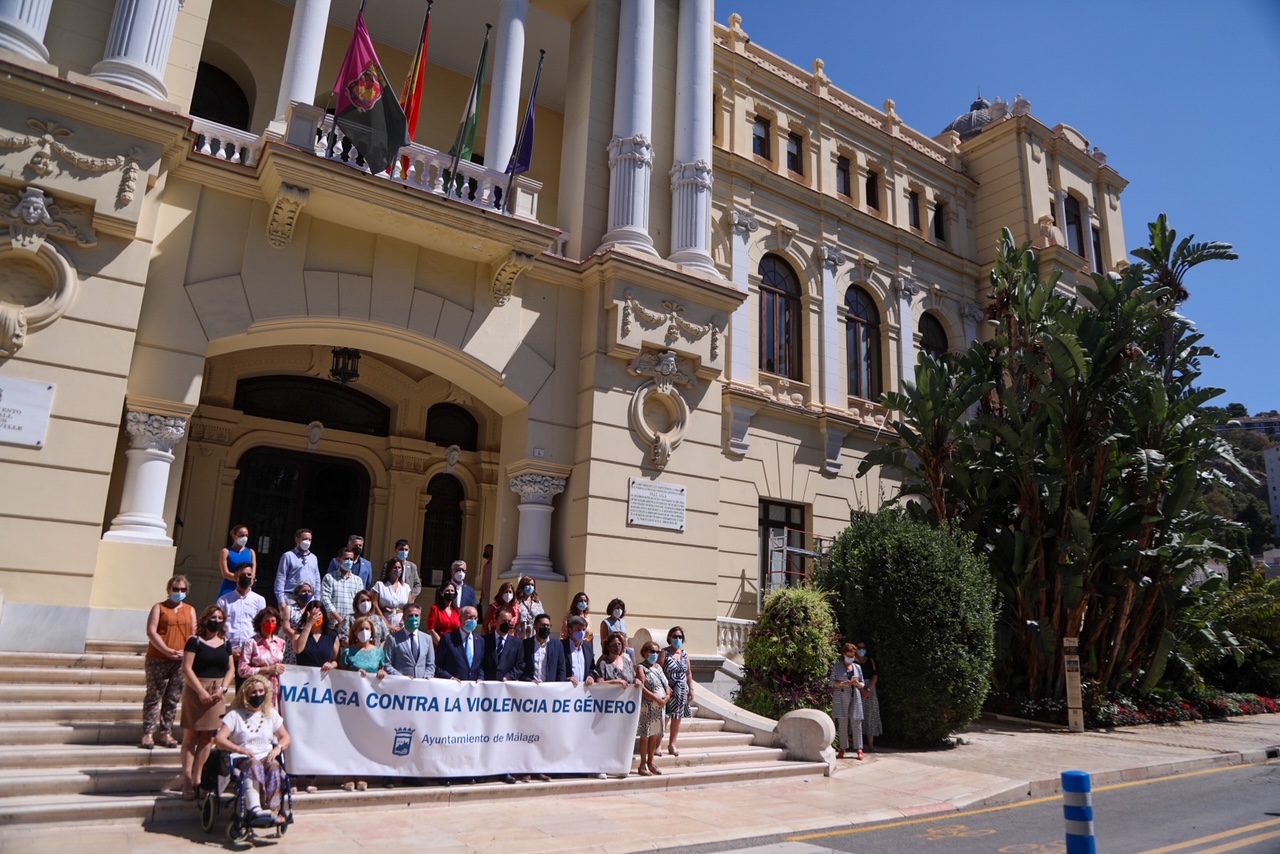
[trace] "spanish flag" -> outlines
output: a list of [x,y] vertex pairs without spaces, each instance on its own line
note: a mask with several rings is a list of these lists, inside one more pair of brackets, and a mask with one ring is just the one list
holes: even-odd
[[[419,117],[423,92],[429,35],[430,16],[434,0],[429,0],[418,47],[410,66],[400,104],[407,118],[408,136],[411,141],[415,134]],[[408,157],[402,157],[401,162],[402,173],[407,173],[409,166]],[[390,166],[388,172],[392,171]]]

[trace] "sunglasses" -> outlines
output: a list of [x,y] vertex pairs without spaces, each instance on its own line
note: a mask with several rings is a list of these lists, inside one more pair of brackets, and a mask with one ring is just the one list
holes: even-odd
[[183,593],[188,592],[188,587],[174,587],[171,592],[178,592]]

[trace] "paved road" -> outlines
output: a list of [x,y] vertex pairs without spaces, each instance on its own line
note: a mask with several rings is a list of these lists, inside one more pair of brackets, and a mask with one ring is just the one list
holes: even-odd
[[[1098,852],[1105,854],[1275,854],[1280,851],[1280,762],[1274,761],[1096,788],[1093,797]],[[732,851],[754,854],[827,854],[834,851],[861,854],[1061,854],[1065,851],[1063,814],[1060,796],[931,817],[797,835],[770,837],[676,849],[684,854]]]

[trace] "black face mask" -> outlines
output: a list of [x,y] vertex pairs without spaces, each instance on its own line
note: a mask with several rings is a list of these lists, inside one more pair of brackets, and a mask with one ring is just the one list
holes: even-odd
[[505,621],[498,624],[498,631],[502,634],[506,634],[510,631],[511,627],[511,623],[509,621]]
[[238,583],[239,588],[244,589],[250,588],[252,581],[251,576],[245,575],[240,577]]
[[247,701],[250,706],[254,708],[258,708],[262,706],[266,699],[266,694],[260,695],[252,695],[247,698]]
[[355,557],[358,558],[362,555],[363,547],[353,547],[352,550]]
[[545,640],[550,637],[550,626],[541,626],[536,629],[536,634],[539,639]]
[[222,631],[224,627],[224,621],[209,621],[206,625],[207,631],[212,634],[216,634]]

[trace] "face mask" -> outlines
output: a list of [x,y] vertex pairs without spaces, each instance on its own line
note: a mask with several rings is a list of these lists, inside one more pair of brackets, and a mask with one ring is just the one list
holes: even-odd
[[367,629],[357,632],[357,638],[361,643],[365,643],[369,642],[372,636],[371,631]]
[[582,630],[575,630],[572,634],[572,638],[576,641],[580,643],[584,641],[586,634],[586,632]]
[[397,629],[402,623],[402,615],[398,613],[392,613],[389,617],[389,625]]
[[368,614],[371,610],[372,604],[368,601],[363,601],[358,604],[358,609],[361,614]]
[[657,653],[649,653],[646,658],[647,663],[652,666],[656,663],[659,657]]
[[609,649],[610,654],[616,657],[621,655],[623,651],[621,647],[614,646]]
[[615,609],[611,612],[614,619],[620,619],[623,615],[623,609]]
[[542,626],[536,629],[536,634],[539,639],[545,640],[549,638],[550,634],[550,626]]
[[514,597],[512,593],[503,593],[502,596],[502,601],[505,603],[510,603]]
[[244,548],[247,544],[248,538],[243,536],[236,539],[235,544],[240,548]]
[[446,590],[442,595],[442,602],[449,603],[453,602],[456,596],[456,591]]
[[277,623],[272,621],[265,621],[262,625],[262,629],[264,637],[270,637],[275,634],[277,627]]
[[465,577],[465,571],[459,571],[454,573],[453,578],[457,584],[463,584]]
[[184,592],[171,592],[169,597],[171,602],[175,604],[182,603],[185,599],[187,594]]
[[308,618],[308,620],[314,620],[314,626],[319,629],[323,629],[324,621],[323,612],[319,610],[315,610]]
[[239,589],[249,589],[252,583],[252,578],[246,574],[239,577],[238,583]]
[[526,585],[524,589],[525,594],[529,596],[533,595],[535,591],[535,587],[532,585]]
[[863,657],[867,654],[865,649],[858,649],[857,654],[859,657]]
[[354,554],[357,558],[362,555],[363,547],[361,546],[356,546],[352,549]]
[[254,708],[259,708],[266,702],[266,696],[264,693],[259,695],[250,695],[247,699],[249,705]]
[[206,625],[207,631],[212,634],[216,634],[222,631],[224,627],[224,621],[209,621]]
[[844,660],[846,664],[854,664],[856,661],[856,656],[854,657],[848,656],[844,656]]
[[681,649],[684,644],[683,638],[675,638],[672,643],[673,648],[677,649]]
[[312,600],[313,596],[311,593],[301,593],[297,598],[297,602],[304,605],[308,603]]
[[406,626],[409,631],[417,632],[421,624],[421,620],[420,616],[411,616],[406,619]]
[[506,634],[510,631],[511,627],[511,623],[508,621],[504,621],[498,624],[498,631],[502,634]]
[[463,630],[467,633],[471,633],[475,631],[478,624],[476,620],[471,619],[464,622],[462,626]]
[[585,601],[578,602],[576,607],[578,611],[583,612],[587,611],[589,607],[589,602]]
[[341,562],[341,569],[345,572],[350,572],[354,566],[354,562],[348,559]]
[[398,568],[392,568],[390,571],[390,576],[393,581],[398,581],[402,574],[402,570]]
[[307,552],[310,549],[312,542],[310,539],[304,539],[299,542],[299,547],[303,552]]
[[409,552],[406,550],[402,550],[397,552],[397,558],[400,560],[407,560],[409,556]]

